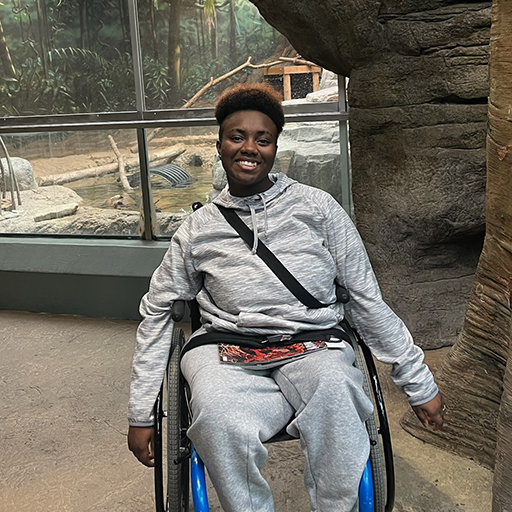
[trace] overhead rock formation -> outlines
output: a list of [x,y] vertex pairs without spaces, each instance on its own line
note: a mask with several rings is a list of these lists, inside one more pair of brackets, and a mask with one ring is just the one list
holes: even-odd
[[331,0],[319,3],[306,0],[282,0],[278,5],[270,0],[252,0],[266,20],[284,34],[301,55],[332,71],[349,77],[350,133],[354,206],[357,224],[368,250],[386,300],[406,322],[419,344],[427,349],[453,344],[461,327],[484,234],[485,148],[488,85],[487,74],[491,2],[452,3],[447,0],[385,0],[380,2],[351,0]]

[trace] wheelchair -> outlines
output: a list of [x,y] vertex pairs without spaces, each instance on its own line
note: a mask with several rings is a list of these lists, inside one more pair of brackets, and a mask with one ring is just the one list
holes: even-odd
[[[156,512],[209,512],[204,465],[186,434],[191,420],[188,404],[188,392],[186,383],[180,371],[180,353],[186,339],[182,328],[174,327],[169,360],[165,379],[155,404],[154,480]],[[370,455],[361,479],[359,490],[359,512],[392,512],[394,503],[395,487],[393,457],[389,427],[382,394],[374,361],[369,349],[348,320],[344,319],[340,325],[349,336],[356,357],[354,365],[364,374],[364,392],[372,399],[374,406],[374,414],[365,422],[370,441]],[[196,300],[189,302],[192,333],[200,327],[199,312]],[[185,313],[185,302],[179,301],[173,304],[172,317],[175,322],[181,321]],[[295,439],[283,430],[267,442],[270,443]],[[193,508],[190,507],[189,498],[192,494]]]

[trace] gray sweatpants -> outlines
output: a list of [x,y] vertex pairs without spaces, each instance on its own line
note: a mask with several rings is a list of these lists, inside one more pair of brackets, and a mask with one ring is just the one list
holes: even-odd
[[289,423],[288,433],[300,437],[302,450],[306,459],[305,482],[310,498],[312,512],[355,512],[360,478],[369,455],[369,441],[364,422],[373,411],[372,404],[363,391],[361,372],[352,366],[354,356],[352,347],[344,343],[341,348],[325,350],[310,354],[301,359],[267,370],[249,370],[243,367],[220,363],[216,345],[201,346],[185,353],[181,365],[182,371],[191,389],[191,407],[193,419],[188,434],[204,462],[225,512],[274,512],[274,505],[270,488],[260,472],[267,458],[267,450],[263,444]]

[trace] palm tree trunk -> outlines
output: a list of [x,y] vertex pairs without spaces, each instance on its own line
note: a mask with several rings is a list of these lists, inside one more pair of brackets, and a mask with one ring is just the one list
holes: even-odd
[[215,0],[205,0],[203,8],[204,10],[204,14],[205,22],[207,26],[210,37],[211,47],[211,59],[216,60],[218,56],[217,24],[217,8]]
[[88,17],[87,0],[79,0],[79,8],[80,30],[80,45],[82,49],[89,49],[89,40]]
[[211,49],[212,59],[215,60],[218,58],[218,45],[217,28],[216,23],[215,25],[211,27]]
[[3,27],[2,23],[0,18],[0,59],[2,63],[4,71],[6,76],[12,79],[16,79],[17,78],[15,69],[10,54],[9,50],[6,43]]

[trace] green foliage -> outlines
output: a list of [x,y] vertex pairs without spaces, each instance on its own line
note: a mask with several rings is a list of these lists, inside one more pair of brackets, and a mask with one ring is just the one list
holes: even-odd
[[0,114],[5,115],[40,115],[45,114],[134,110],[135,104],[131,55],[120,54],[114,59],[108,60],[97,53],[79,48],[61,48],[48,52],[48,70],[46,76],[43,74],[41,60],[29,57],[20,64],[21,73],[18,81],[0,83]]
[[58,61],[62,67],[62,75],[68,79],[72,79],[74,93],[73,97],[80,98],[80,111],[89,112],[135,110],[135,98],[131,57],[129,54],[118,54],[116,58],[107,60],[97,53],[79,48],[65,48],[54,51],[53,62]]
[[[12,0],[12,2],[0,2],[0,15],[18,79],[8,79],[0,72],[0,115],[9,116],[132,110],[135,106],[135,91],[126,0],[45,0],[47,17],[44,25],[37,19],[36,0]],[[167,47],[170,5],[173,0],[139,0],[144,78],[147,106],[152,109],[178,107],[191,97],[212,78],[222,75],[246,60],[250,54],[256,64],[271,57],[276,46],[275,31],[261,19],[257,10],[249,0],[235,0],[234,4],[224,0],[181,0],[180,31],[180,52],[174,52]],[[178,54],[181,60],[181,84],[173,84],[167,63]],[[181,104],[170,104],[169,90],[178,90]],[[231,81],[237,81],[244,75],[238,74]],[[230,10],[234,6],[234,25]],[[236,53],[233,52],[233,38],[236,44]],[[210,99],[216,92],[210,91]],[[212,51],[216,45],[219,52]]]
[[167,103],[167,92],[170,87],[170,81],[167,70],[167,66],[161,64],[156,60],[150,57],[145,57],[143,67],[147,108],[154,109],[162,108]]

